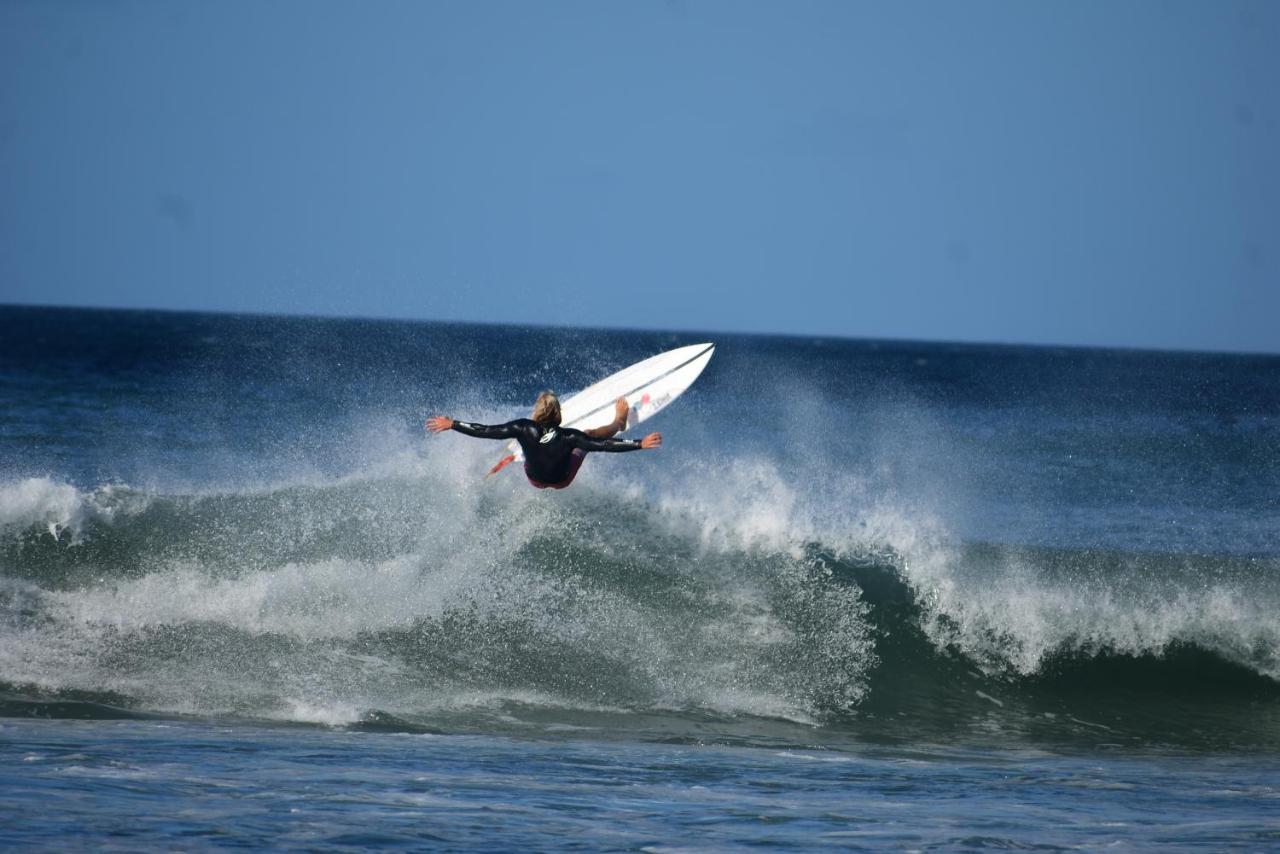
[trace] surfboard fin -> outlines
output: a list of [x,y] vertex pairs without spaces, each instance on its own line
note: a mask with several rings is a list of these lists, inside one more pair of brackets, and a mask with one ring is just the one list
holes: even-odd
[[507,455],[502,459],[492,468],[488,472],[485,477],[487,479],[501,470],[516,459],[514,455]]

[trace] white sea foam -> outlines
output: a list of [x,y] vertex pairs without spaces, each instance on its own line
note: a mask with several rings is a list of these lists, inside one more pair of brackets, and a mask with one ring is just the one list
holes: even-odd
[[214,577],[196,566],[179,566],[101,587],[53,592],[48,595],[68,620],[126,631],[211,622],[253,634],[275,633],[303,639],[351,637],[360,631],[410,626],[417,618],[439,613],[445,593],[437,587],[421,585],[419,565],[411,559],[403,558],[372,565],[349,561],[331,560],[306,565],[294,564],[233,578]]
[[[572,491],[553,494],[528,489],[516,471],[483,481],[501,446],[451,437],[409,438],[381,432],[367,438],[363,465],[333,478],[302,472],[292,480],[189,499],[102,488],[88,493],[44,478],[0,486],[0,527],[7,531],[47,527],[57,537],[93,535],[87,520],[117,521],[154,501],[170,502],[165,515],[188,524],[185,544],[151,534],[127,541],[162,544],[131,555],[127,572],[75,587],[11,589],[0,636],[0,679],[13,684],[118,692],[151,709],[202,714],[233,713],[346,725],[371,708],[406,715],[461,708],[476,697],[558,699],[566,707],[697,709],[814,722],[828,709],[849,707],[863,698],[876,651],[857,589],[829,582],[828,560],[872,555],[895,567],[922,607],[922,627],[937,647],[957,649],[989,671],[1037,672],[1056,652],[1158,653],[1177,640],[1198,643],[1278,678],[1276,618],[1247,589],[1215,584],[1169,596],[1154,586],[1137,590],[1063,583],[1030,566],[969,567],[934,509],[901,498],[864,474],[745,452],[687,458],[638,478],[631,459],[592,459]],[[461,621],[457,646],[367,646],[389,632],[409,638],[449,617]],[[618,563],[621,583],[599,575],[599,558]]]
[[[1163,655],[1173,644],[1194,644],[1280,681],[1280,605],[1274,585],[1224,580],[1198,568],[1190,557],[1175,578],[1137,557],[1110,576],[1083,578],[1070,573],[1062,578],[1025,559],[979,564],[964,545],[954,541],[932,507],[896,505],[893,493],[878,495],[856,476],[828,476],[817,488],[811,471],[786,470],[768,456],[727,459],[708,458],[686,467],[678,479],[651,497],[661,518],[674,531],[695,536],[704,549],[717,552],[764,550],[800,558],[806,545],[816,545],[839,557],[874,557],[894,564],[922,607],[921,627],[939,650],[960,651],[988,672],[1038,673],[1055,655]],[[632,497],[644,498],[643,490],[635,489]]]
[[78,530],[84,512],[85,498],[75,487],[46,478],[30,478],[16,482],[0,484],[0,530],[10,534],[23,532],[34,527],[44,528],[55,539],[64,532]]
[[362,719],[365,710],[346,702],[322,703],[305,699],[286,698],[278,709],[263,713],[264,718],[306,723],[315,723],[327,726],[339,727],[357,723]]
[[[612,696],[591,687],[594,681],[623,686],[626,702],[812,720],[804,673],[786,671],[776,650],[810,649],[822,658],[820,637],[798,637],[773,608],[809,583],[803,563],[775,578],[744,577],[740,583],[721,585],[692,567],[663,582],[661,569],[642,596],[600,583],[572,551],[590,543],[595,523],[580,508],[602,498],[591,490],[549,502],[517,483],[477,489],[475,459],[443,450],[431,477],[422,478],[417,514],[403,514],[404,490],[388,490],[384,480],[347,477],[318,493],[245,494],[202,503],[172,502],[175,512],[219,513],[192,533],[216,544],[230,534],[243,548],[217,558],[143,560],[146,572],[64,589],[32,589],[31,611],[43,615],[38,624],[5,627],[8,640],[25,632],[29,643],[8,647],[20,655],[0,655],[0,679],[43,687],[117,691],[141,699],[147,708],[188,713],[236,712],[327,722],[350,722],[360,709],[425,711],[478,692],[510,697],[530,691],[561,650],[617,673],[575,673],[565,703],[574,708]],[[327,536],[327,528],[307,516],[333,514],[331,492],[354,487],[363,518],[389,526],[392,541],[409,543],[410,551],[381,561],[337,557],[261,566],[254,540],[274,541],[276,529],[295,529],[302,539]],[[392,631],[411,636],[421,624],[462,614],[471,626],[451,670],[428,677],[404,673],[384,651],[357,662],[361,639]],[[864,648],[856,602],[825,619],[831,645]],[[265,639],[256,647],[223,660],[207,657],[228,642],[225,631]],[[834,677],[856,699],[861,667]],[[531,564],[523,550],[536,539],[552,551]],[[483,676],[493,666],[512,669],[514,681]],[[290,515],[283,521],[245,514],[267,512],[274,506]],[[404,526],[416,518],[421,534],[403,541]],[[503,637],[514,628],[527,636],[509,647]],[[566,565],[546,562],[564,548]],[[507,665],[502,658],[513,654],[528,659]],[[762,506],[756,525],[770,525]]]
[[146,498],[123,486],[105,485],[86,493],[69,484],[43,477],[0,483],[0,535],[16,536],[37,528],[57,540],[79,541],[89,520],[109,522],[118,515],[139,512],[146,504]]
[[1274,597],[1227,582],[1203,582],[1194,586],[1169,577],[1137,584],[1048,578],[1038,567],[1021,564],[971,573],[957,572],[952,565],[921,564],[907,566],[908,576],[925,606],[925,629],[938,646],[958,649],[988,671],[1010,670],[1025,675],[1038,672],[1046,661],[1059,654],[1093,655],[1102,652],[1132,655],[1162,655],[1174,643],[1194,644],[1275,679],[1280,679],[1280,625]]

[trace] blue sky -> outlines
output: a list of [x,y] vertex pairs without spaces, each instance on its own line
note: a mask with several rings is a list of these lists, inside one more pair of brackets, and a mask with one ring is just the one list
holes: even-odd
[[0,302],[324,314],[504,322],[1280,352],[1280,2],[700,2],[19,2],[0,0]]

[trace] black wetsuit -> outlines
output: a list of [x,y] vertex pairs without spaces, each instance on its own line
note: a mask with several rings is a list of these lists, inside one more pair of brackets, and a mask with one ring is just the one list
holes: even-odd
[[537,485],[555,486],[566,485],[572,478],[583,455],[590,451],[621,452],[641,450],[640,440],[618,439],[594,439],[579,430],[557,426],[545,427],[530,419],[517,419],[500,425],[482,425],[454,420],[452,429],[469,436],[492,439],[517,439],[525,456],[525,470],[529,479]]

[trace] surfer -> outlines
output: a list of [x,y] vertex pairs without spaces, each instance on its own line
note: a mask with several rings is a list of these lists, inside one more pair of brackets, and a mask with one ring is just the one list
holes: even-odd
[[[572,483],[588,451],[621,452],[660,448],[662,441],[661,433],[654,432],[639,440],[611,438],[625,428],[629,408],[625,398],[618,398],[615,404],[615,418],[610,424],[584,431],[562,427],[560,404],[555,394],[546,390],[537,399],[530,418],[522,418],[498,425],[483,425],[459,421],[446,416],[433,416],[426,421],[426,428],[433,433],[454,430],[473,437],[492,439],[516,439],[520,444],[525,460],[524,469],[529,482],[537,488],[563,489]],[[505,459],[493,471],[505,464]]]

